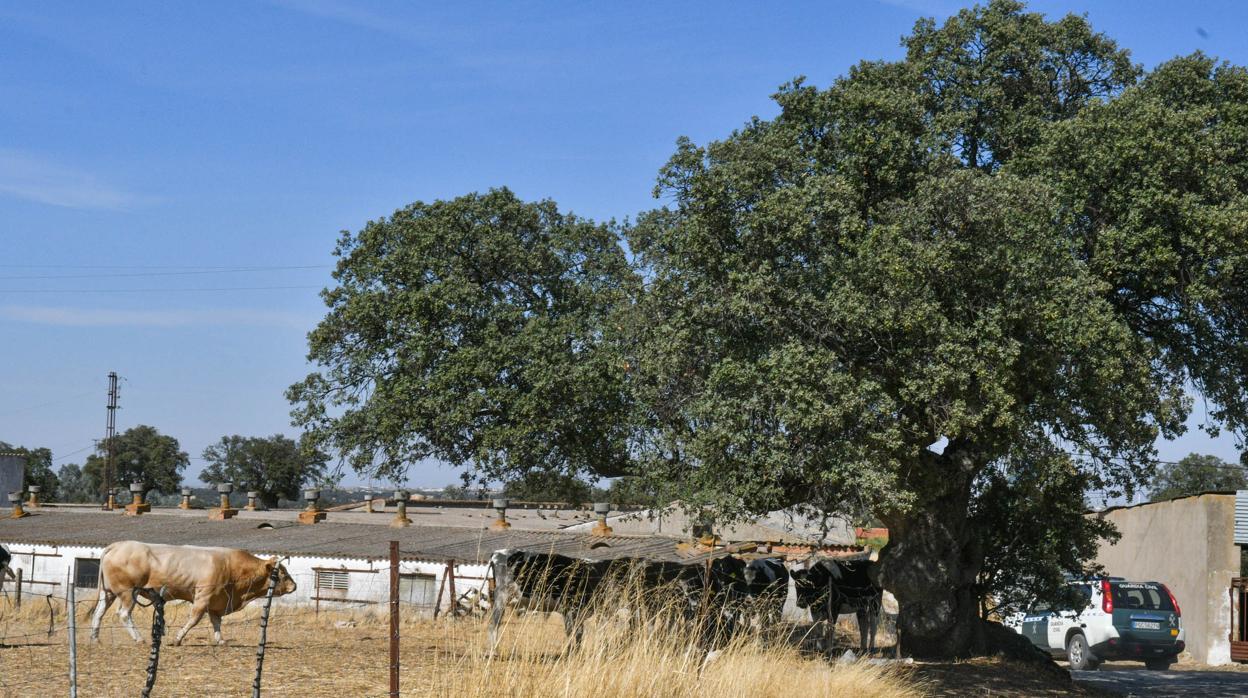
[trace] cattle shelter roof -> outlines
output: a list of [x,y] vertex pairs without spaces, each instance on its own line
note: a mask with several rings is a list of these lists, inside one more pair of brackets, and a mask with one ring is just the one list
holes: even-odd
[[138,540],[146,543],[235,547],[258,553],[332,558],[387,559],[390,540],[399,540],[402,559],[483,563],[498,549],[517,549],[553,553],[584,559],[602,560],[629,557],[682,562],[691,562],[728,553],[699,551],[670,538],[647,536],[604,536],[548,531],[492,530],[481,528],[417,525],[401,528],[328,521],[306,526],[287,521],[246,518],[212,521],[204,514],[194,517],[153,512],[137,517],[125,516],[116,512],[45,509],[23,519],[0,518],[0,541],[10,543],[100,547],[122,540]]

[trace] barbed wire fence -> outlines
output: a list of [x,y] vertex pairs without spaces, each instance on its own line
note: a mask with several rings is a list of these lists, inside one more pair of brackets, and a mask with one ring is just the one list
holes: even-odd
[[[398,678],[402,676],[410,696],[423,694],[413,688],[446,687],[454,679],[431,678],[430,662],[450,666],[468,654],[487,649],[482,636],[470,634],[472,624],[458,624],[461,630],[421,630],[422,636],[399,651],[401,630],[413,621],[427,622],[433,608],[404,605],[398,599],[401,570],[394,558],[389,566],[376,565],[376,586],[388,586],[388,603],[379,598],[335,598],[336,611],[316,613],[305,593],[295,603],[275,593],[278,571],[235,584],[249,587],[263,579],[263,591],[244,608],[217,619],[227,646],[216,645],[213,617],[203,618],[181,649],[163,653],[160,648],[178,641],[194,610],[191,604],[167,599],[167,590],[145,589],[133,594],[129,622],[111,606],[98,623],[99,642],[90,642],[79,621],[86,621],[96,636],[94,613],[100,602],[98,591],[80,594],[71,572],[49,593],[25,592],[21,609],[17,608],[11,583],[0,594],[0,696],[34,696],[82,690],[83,695],[187,695],[194,692],[221,695],[283,695],[324,695],[399,696]],[[488,590],[487,580],[446,573],[437,591],[438,600],[454,599],[442,616],[475,615],[479,600],[472,594]],[[288,572],[293,582],[319,596],[316,570]],[[143,627],[150,620],[150,635],[138,644],[130,636],[131,622]],[[412,663],[414,653],[424,666],[400,665],[400,659]],[[226,592],[224,584],[213,591]]]
[[[118,596],[96,623],[94,614],[101,601],[98,590],[78,587],[70,571],[63,582],[36,582],[54,590],[33,592],[30,579],[25,579],[22,593],[10,582],[0,593],[0,696],[35,696],[65,690],[74,698],[81,692],[85,695],[182,695],[181,689],[162,688],[161,649],[172,642],[177,645],[194,610],[190,603],[169,599],[168,589],[135,589],[128,601]],[[399,603],[400,566],[393,564],[376,570],[382,578],[390,577],[388,602],[332,598],[334,609],[314,609],[308,601],[283,602],[276,593],[278,565],[265,578],[265,593],[236,612],[202,620],[186,638],[188,647],[173,656],[181,682],[187,674],[214,675],[209,681],[218,694],[240,695],[250,688],[253,697],[294,693],[289,676],[307,668],[299,665],[299,654],[311,651],[330,658],[343,648],[343,640],[327,629],[353,628],[358,624],[382,624],[389,615],[389,662],[384,651],[376,654],[377,664],[354,678],[363,690],[352,692],[368,696],[398,696],[400,626],[414,619],[428,619],[434,609],[423,606],[415,608]],[[274,648],[281,652],[279,666],[287,676],[270,687],[262,684]],[[286,573],[298,585],[317,591],[318,571]],[[221,628],[224,645],[197,641],[211,626]],[[143,642],[132,642],[131,629],[143,628],[150,616],[150,630]],[[243,668],[237,649],[248,647],[254,665]],[[212,589],[225,594],[254,580],[244,580]],[[466,590],[451,603],[452,607],[473,601]],[[462,606],[442,615],[456,617],[469,613]],[[381,639],[366,633],[365,640]],[[128,614],[117,613],[124,604]]]

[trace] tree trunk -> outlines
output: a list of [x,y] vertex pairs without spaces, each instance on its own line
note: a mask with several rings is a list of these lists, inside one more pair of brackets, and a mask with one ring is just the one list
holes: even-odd
[[899,604],[898,628],[903,652],[913,657],[940,659],[967,657],[985,651],[984,630],[980,620],[974,584],[984,558],[981,546],[968,521],[971,483],[978,468],[970,456],[947,448],[944,455],[923,454],[923,463],[912,472],[923,472],[921,483],[912,483],[923,498],[911,509],[882,517],[889,530],[889,543],[881,552],[879,563],[880,583],[897,597]]

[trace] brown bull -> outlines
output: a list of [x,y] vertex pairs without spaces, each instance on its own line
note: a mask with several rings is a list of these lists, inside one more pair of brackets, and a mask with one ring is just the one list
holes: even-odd
[[227,548],[147,544],[135,541],[122,541],[107,546],[101,557],[99,590],[99,600],[93,617],[91,638],[96,641],[103,615],[114,600],[119,600],[118,615],[135,641],[142,642],[143,638],[135,627],[131,614],[138,595],[148,597],[152,590],[165,589],[165,598],[189,601],[192,605],[190,618],[174,639],[173,644],[180,644],[188,632],[207,614],[214,628],[214,642],[222,644],[220,617],[240,609],[252,600],[266,595],[269,576],[277,565],[278,580],[274,596],[295,592],[296,584],[277,558],[264,560],[241,550]]

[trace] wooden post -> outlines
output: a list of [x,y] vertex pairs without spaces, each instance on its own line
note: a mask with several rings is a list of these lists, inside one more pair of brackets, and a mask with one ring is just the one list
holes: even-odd
[[436,621],[440,611],[440,608],[446,585],[447,577],[445,573],[444,573],[439,584],[438,592],[433,609],[433,616]]
[[273,596],[280,574],[281,564],[275,564],[269,576],[265,602],[262,610],[260,626],[260,636],[257,651],[255,673],[252,686],[252,698],[260,698],[262,670],[267,642],[267,628]]
[[399,624],[399,541],[390,541],[390,643],[389,647],[390,651],[390,688],[389,695],[393,698],[399,698],[399,665],[400,661]]
[[452,619],[458,615],[458,599],[455,586],[455,563],[452,559],[447,566],[448,590],[450,601],[450,605],[449,612]]
[[66,589],[66,594],[68,618],[69,675],[69,692],[70,698],[77,698],[77,665],[76,642],[76,627],[75,580],[70,579]]
[[16,570],[16,582],[15,605],[16,609],[20,609],[21,607],[23,588],[22,590],[23,582],[23,570],[20,568]]

